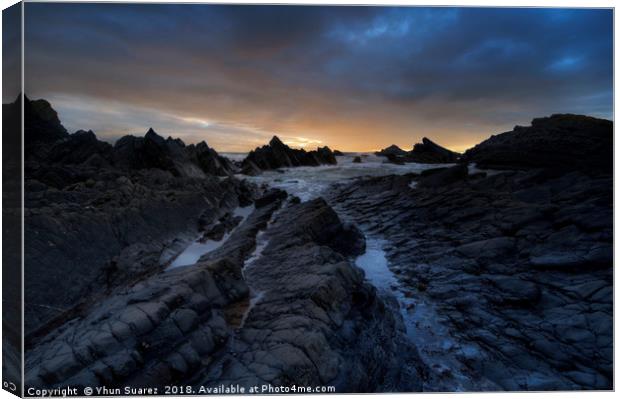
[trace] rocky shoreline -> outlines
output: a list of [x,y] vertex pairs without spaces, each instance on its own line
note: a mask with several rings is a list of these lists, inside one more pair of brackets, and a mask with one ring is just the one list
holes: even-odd
[[[574,116],[553,116],[488,140],[461,157],[427,140],[408,154],[396,154],[407,162],[454,163],[458,165],[415,173],[351,179],[331,185],[320,197],[304,200],[277,189],[252,183],[239,174],[254,175],[270,169],[342,164],[328,147],[309,152],[287,148],[277,137],[236,165],[205,144],[186,145],[181,140],[161,137],[151,128],[144,137],[124,136],[113,146],[98,140],[93,132],[67,133],[48,102],[26,100],[25,216],[26,220],[26,386],[138,386],[243,384],[335,386],[337,392],[403,392],[408,391],[610,389],[612,384],[613,178],[602,140],[611,137],[611,123]],[[365,254],[368,237],[382,239],[384,253],[406,304],[377,289],[355,262]],[[549,137],[540,146],[584,144],[596,147],[573,166],[542,147],[527,160],[521,155],[535,135]],[[423,304],[436,310],[436,325],[450,337],[450,347],[438,348],[423,340],[422,325],[409,324]],[[218,243],[191,263],[172,266],[190,243]],[[510,160],[505,171],[485,171],[478,168],[497,164],[498,159]],[[451,360],[446,368],[433,352]],[[598,138],[584,140],[587,131],[594,131]],[[365,160],[355,167],[369,167]]]
[[[512,173],[463,180],[441,188],[410,188],[412,176],[378,178],[342,188],[330,201],[368,230],[389,240],[386,253],[395,274],[411,296],[422,298],[433,304],[460,345],[450,349],[472,377],[482,376],[492,381],[502,390],[541,390],[610,389],[612,385],[612,280],[611,177],[595,179],[576,174],[535,182],[541,178],[534,173]],[[572,186],[576,198],[570,199],[562,191]],[[537,198],[538,191],[549,190],[549,198]],[[584,206],[585,197],[592,198],[591,203]]]
[[[611,389],[613,385],[613,182],[610,156],[581,148],[585,155],[573,164],[554,162],[549,151],[539,147],[538,153],[546,153],[545,164],[537,162],[538,168],[531,168],[532,158],[505,157],[522,170],[489,173],[463,165],[428,171],[415,175],[380,177],[343,185],[327,199],[340,213],[345,214],[369,232],[387,239],[385,250],[393,271],[408,295],[433,305],[457,344],[447,349],[472,379],[486,379],[502,390],[550,390]],[[563,132],[561,141],[572,142],[589,130],[599,140],[611,139],[611,124],[601,131],[601,121],[569,116],[583,122]],[[471,160],[488,159],[495,153],[493,138],[464,155]],[[535,120],[531,130],[566,125],[566,116],[555,116],[544,120]],[[516,152],[531,141],[527,134],[521,137],[508,133]],[[496,152],[506,155],[506,147]],[[427,349],[422,345],[417,346],[422,353]]]
[[[380,390],[383,385],[401,390],[420,390],[424,368],[413,347],[407,348],[402,328],[377,297],[373,288],[363,280],[363,274],[349,263],[348,257],[363,248],[363,237],[348,230],[323,200],[282,205],[282,198],[271,196],[272,201],[259,207],[217,252],[193,265],[161,272],[132,286],[116,290],[105,301],[93,306],[84,314],[64,324],[40,341],[27,355],[27,381],[34,386],[141,386],[162,387],[171,383],[210,386],[225,384],[288,386],[292,384],[335,386],[338,392],[366,392]],[[266,231],[268,242],[260,257],[249,266],[245,264],[256,246],[256,236],[280,206],[286,207]],[[261,292],[261,299],[250,308],[248,283]],[[400,366],[403,361],[413,366],[404,368]]]

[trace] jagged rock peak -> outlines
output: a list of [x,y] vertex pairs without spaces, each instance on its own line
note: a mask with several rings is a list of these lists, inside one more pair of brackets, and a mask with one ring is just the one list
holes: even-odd
[[387,156],[391,154],[394,155],[405,155],[406,151],[402,149],[398,146],[394,144],[393,144],[388,147],[383,149],[380,151],[376,152],[377,155],[382,155]]
[[446,160],[446,162],[452,162],[456,160],[460,154],[459,154],[439,145],[426,137],[423,136],[422,143],[415,144],[412,153],[417,152],[415,151],[431,152],[435,153],[439,156],[443,156]]
[[279,138],[277,135],[274,135],[271,140],[270,139],[269,145],[273,147],[274,146],[286,146]]
[[159,142],[165,142],[165,139],[157,133],[155,131],[153,128],[149,128],[147,132],[144,137],[147,139],[150,139]]
[[208,148],[210,148],[207,142],[203,140],[201,141],[195,145],[197,149],[198,148],[210,149]]
[[457,161],[460,155],[437,144],[428,138],[424,136],[421,143],[416,143],[411,151],[407,151],[403,150],[396,145],[392,145],[376,153],[378,155],[386,156],[390,162],[400,164],[408,162],[425,163],[435,164],[436,163],[453,163]]
[[[59,126],[62,130],[66,132],[66,129],[62,125],[58,117],[57,112],[53,109],[51,105],[47,100],[43,99],[33,100],[29,100],[28,97],[24,96],[24,106],[27,115],[29,111],[37,117],[46,122]],[[19,101],[19,97],[18,99],[15,101]]]
[[310,166],[318,166],[324,164],[336,164],[337,162],[332,151],[328,147],[318,148],[312,151],[307,151],[303,149],[295,149],[291,148],[282,142],[277,136],[273,136],[268,145],[257,148],[250,152],[246,158],[242,163],[242,169],[244,174],[253,175],[258,174],[263,170],[270,170],[285,167]]
[[[31,100],[24,96],[24,128],[25,140],[24,145],[30,149],[43,145],[44,146],[39,148],[45,150],[48,144],[66,138],[69,134],[63,125],[62,125],[57,113],[48,101],[42,99],[36,100]],[[18,108],[20,99],[19,96],[15,103],[13,103],[13,107]]]
[[173,144],[174,144],[180,147],[186,147],[185,143],[179,138],[174,138],[170,136],[169,135],[166,139],[166,143]]

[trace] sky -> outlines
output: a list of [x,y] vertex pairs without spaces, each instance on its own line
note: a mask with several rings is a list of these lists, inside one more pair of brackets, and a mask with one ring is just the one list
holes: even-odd
[[92,129],[99,138],[112,142],[125,134],[143,135],[151,126],[163,136],[179,137],[189,144],[203,140],[220,152],[244,152],[266,143],[275,134],[291,146],[309,149],[325,145],[345,151],[370,151],[396,144],[408,150],[425,136],[453,150],[462,151],[496,133],[510,130],[516,125],[528,125],[533,118],[558,113],[577,113],[612,119],[613,87],[613,15],[610,9],[368,7],[305,6],[257,6],[165,4],[73,4],[27,3],[25,21],[25,91],[29,98],[50,100],[67,130]]

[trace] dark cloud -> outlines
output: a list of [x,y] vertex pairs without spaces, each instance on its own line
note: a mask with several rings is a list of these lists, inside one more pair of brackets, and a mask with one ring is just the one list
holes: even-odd
[[286,136],[310,139],[345,149],[364,150],[395,143],[409,147],[424,134],[460,150],[493,133],[553,112],[574,112],[612,118],[613,11],[598,9],[520,9],[363,7],[71,4],[27,3],[26,8],[26,90],[29,95],[57,101],[61,117],[70,129],[91,128],[112,139],[130,130],[153,126],[192,141],[203,138],[224,148],[248,149],[275,132]]

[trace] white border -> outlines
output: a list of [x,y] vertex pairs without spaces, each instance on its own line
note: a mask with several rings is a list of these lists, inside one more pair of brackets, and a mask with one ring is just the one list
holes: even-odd
[[[331,4],[354,5],[453,6],[506,7],[518,7],[607,8],[615,7],[615,1],[595,0],[586,1],[574,0],[515,1],[499,0],[473,0],[443,1],[439,0],[405,1],[376,0],[372,1],[350,0],[296,0],[292,1],[274,0],[267,1],[255,0],[201,1],[149,0],[124,1],[120,0],[106,0],[97,2],[124,3],[205,3],[270,4],[306,4],[327,5]],[[615,392],[601,392],[585,391],[586,392],[512,393],[473,393],[461,394],[457,393],[445,394],[416,394],[417,397],[426,398],[465,395],[469,397],[482,397],[491,399],[518,398],[535,398],[540,396],[569,398],[604,397],[615,397]],[[618,43],[619,35],[614,22],[614,77],[618,71],[618,64],[616,58],[616,43]],[[617,352],[615,344],[614,347],[614,382],[618,382]],[[614,212],[614,249],[617,241],[617,228],[620,216]],[[24,25],[24,14],[22,10],[22,77],[24,67],[23,63],[24,49],[23,43]],[[17,2],[10,0],[0,0],[3,10]],[[16,397],[5,391],[0,389],[0,399],[7,399]],[[615,307],[614,309],[614,344],[618,329],[618,320],[615,316]],[[377,397],[402,397],[410,394],[381,394]],[[620,203],[615,194],[616,183],[614,178],[614,211]],[[620,164],[616,163],[614,158],[614,174],[618,177],[620,170]],[[615,121],[616,109],[615,97],[617,93],[614,79],[614,104],[613,113]],[[619,140],[614,140],[614,153],[618,153],[620,145]],[[22,304],[24,295],[23,284],[23,255],[22,258]],[[343,395],[334,395],[326,394],[321,397],[336,398]],[[54,2],[46,0],[29,0],[29,2]],[[364,395],[353,394],[346,396],[358,398]],[[63,2],[84,2],[77,0],[64,0]],[[299,397],[299,395],[283,395],[287,397]],[[616,303],[616,292],[614,288],[614,304]],[[616,264],[616,251],[614,251],[614,264]],[[242,398],[247,396],[232,395],[231,397],[237,397]],[[2,149],[2,144],[0,139],[0,154]],[[22,227],[22,247],[23,245],[23,225]],[[24,83],[22,79],[22,93],[24,88]],[[616,283],[614,268],[614,287]],[[22,163],[22,179],[24,173]],[[23,183],[22,185],[22,200],[23,198]],[[614,125],[614,139],[616,130]],[[1,18],[0,20],[0,33],[1,29]],[[2,218],[0,213],[0,223]]]

